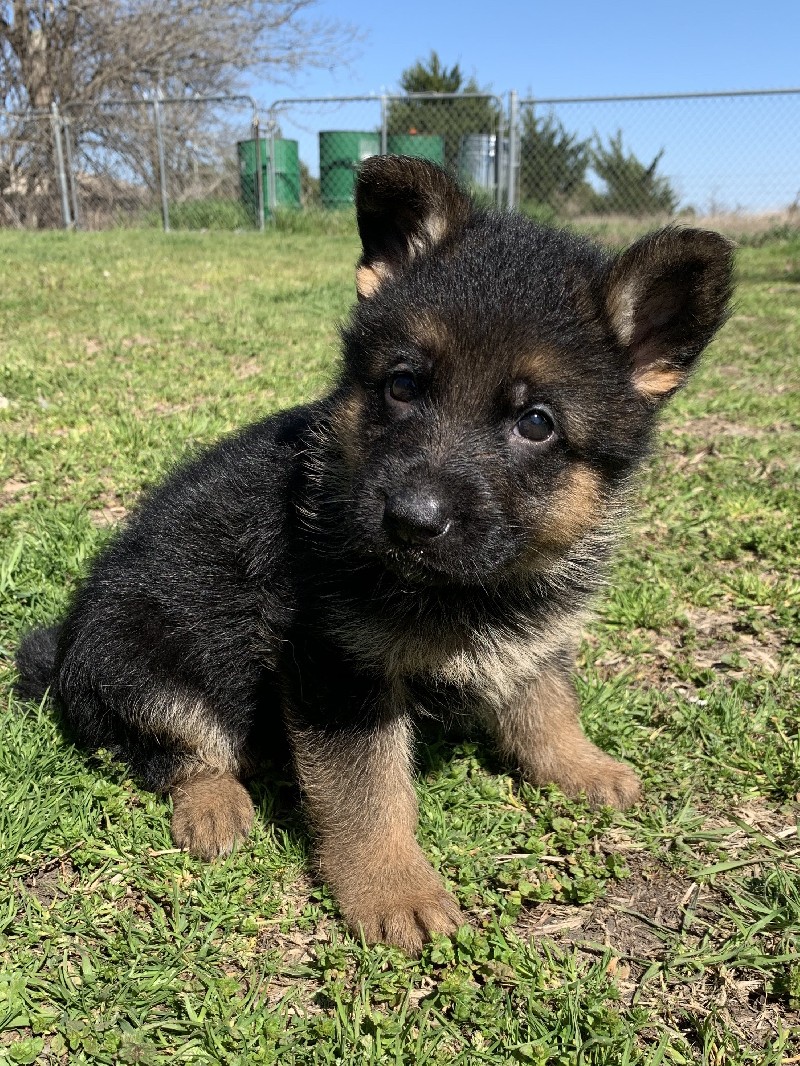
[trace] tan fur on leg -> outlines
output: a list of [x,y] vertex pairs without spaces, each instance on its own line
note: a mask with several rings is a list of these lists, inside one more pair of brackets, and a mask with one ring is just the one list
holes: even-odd
[[553,671],[542,674],[511,706],[494,713],[492,727],[503,754],[518,764],[524,776],[535,785],[555,783],[569,796],[575,798],[583,793],[595,806],[605,804],[624,809],[641,799],[641,787],[638,777],[629,767],[605,754],[585,737],[579,721],[579,703],[571,680],[566,674]]
[[404,718],[374,725],[372,732],[325,737],[310,729],[292,730],[299,776],[318,835],[321,872],[336,896],[344,916],[354,932],[362,932],[367,942],[387,942],[415,955],[433,933],[451,934],[464,920],[454,899],[447,892],[416,842],[417,805],[412,782],[409,728]]
[[194,856],[207,860],[231,851],[236,843],[248,835],[254,816],[253,804],[245,787],[232,774],[209,771],[195,774],[173,787],[171,793],[173,801],[172,835],[176,844]]

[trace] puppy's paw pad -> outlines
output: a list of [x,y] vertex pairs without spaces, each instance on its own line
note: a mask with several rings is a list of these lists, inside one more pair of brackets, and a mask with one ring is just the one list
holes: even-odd
[[231,775],[218,775],[204,774],[188,779],[172,790],[173,801],[172,834],[175,844],[195,857],[208,860],[230,852],[238,841],[247,836],[254,818],[254,808],[247,790]]
[[608,757],[601,774],[594,775],[591,781],[586,783],[585,791],[590,802],[596,806],[608,805],[623,810],[637,803],[641,799],[642,791],[640,779],[630,767]]
[[428,889],[416,895],[407,891],[392,897],[385,897],[381,906],[362,905],[359,913],[350,912],[347,916],[350,925],[356,932],[361,931],[367,943],[386,943],[397,947],[412,956],[418,955],[426,943],[436,934],[450,935],[466,921],[454,898],[442,889],[432,892]]
[[557,784],[567,796],[574,799],[585,797],[593,807],[606,805],[621,809],[626,809],[640,800],[642,791],[639,778],[629,766],[610,757],[582,737],[582,743],[574,745],[568,753],[558,752],[558,758],[552,757],[548,759],[546,769],[534,765],[533,772],[525,775],[535,784]]

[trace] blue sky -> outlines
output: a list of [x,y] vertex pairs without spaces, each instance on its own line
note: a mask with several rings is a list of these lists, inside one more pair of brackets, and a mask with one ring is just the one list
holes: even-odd
[[305,93],[366,92],[397,87],[400,70],[435,47],[447,64],[458,62],[482,84],[500,92],[512,87],[541,96],[730,89],[797,85],[800,81],[800,2],[796,0],[763,0],[759,3],[715,0],[612,0],[606,3],[583,0],[493,3],[489,0],[324,0],[315,7],[320,15],[354,25],[366,33],[360,55],[347,71],[309,73],[294,84]]
[[[261,101],[287,96],[371,93],[396,89],[402,69],[436,49],[447,66],[456,62],[482,86],[502,94],[512,88],[537,97],[789,87],[800,86],[800,0],[763,0],[759,3],[713,0],[649,0],[519,2],[493,3],[489,0],[319,0],[317,15],[357,26],[365,36],[349,66],[331,71],[309,70],[284,85],[257,84],[253,90]],[[733,105],[702,104],[560,110],[559,116],[571,130],[607,133],[621,127],[629,144],[642,158],[665,147],[662,170],[675,178],[686,201],[706,209],[711,198],[728,208],[785,206],[800,189],[800,96]],[[323,122],[317,128],[364,128],[372,113],[351,111],[332,124]],[[299,138],[304,156],[314,152],[310,117],[302,131],[284,131]]]

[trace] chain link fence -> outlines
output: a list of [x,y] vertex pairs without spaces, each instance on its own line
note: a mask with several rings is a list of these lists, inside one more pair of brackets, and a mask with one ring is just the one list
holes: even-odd
[[254,173],[259,161],[259,124],[257,108],[249,97],[107,101],[65,108],[63,112],[0,113],[0,226],[8,228],[77,228],[94,230],[120,226],[140,227],[241,229],[264,228],[263,182],[256,183]]
[[351,209],[355,168],[368,155],[387,153],[422,156],[449,168],[486,204],[517,207],[535,217],[624,238],[669,218],[698,218],[739,235],[781,224],[800,228],[800,89],[729,93],[521,100],[516,94],[414,94],[278,100],[260,112],[249,96],[107,101],[56,112],[0,113],[0,227],[101,229],[116,226],[259,230],[282,217]]
[[[296,207],[334,209],[352,206],[355,169],[368,156],[386,153],[422,157],[440,164],[458,176],[480,198],[493,205],[507,202],[508,178],[508,138],[506,130],[507,112],[502,98],[488,94],[469,93],[449,94],[415,93],[402,95],[358,96],[336,99],[285,99],[274,102],[268,111],[270,140],[267,150],[268,191],[267,210]],[[301,175],[299,200],[287,178],[287,168],[299,158]]]
[[546,220],[568,221],[581,228],[603,232],[641,228],[642,222],[657,223],[702,217],[705,224],[743,235],[783,224],[800,227],[800,89],[622,97],[519,100],[516,127],[518,141],[517,202],[523,211]]
[[258,226],[257,205],[244,194],[240,158],[257,136],[258,120],[255,104],[247,97],[211,97],[188,100],[113,101],[68,109],[62,122],[72,225],[91,230],[117,225],[162,226],[166,229],[205,228],[234,229]]
[[57,180],[58,168],[56,156],[60,144],[53,118],[49,113],[32,111],[27,113],[0,112],[0,225],[4,228],[53,228],[63,224],[63,212]]

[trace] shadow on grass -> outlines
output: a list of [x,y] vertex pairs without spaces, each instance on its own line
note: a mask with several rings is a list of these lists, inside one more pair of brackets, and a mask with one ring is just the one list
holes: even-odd
[[[273,719],[268,731],[259,741],[258,746],[262,754],[256,767],[244,782],[255,804],[258,819],[262,825],[272,827],[287,843],[291,851],[302,857],[313,880],[320,880],[313,874],[313,835],[294,770],[289,742],[284,730]],[[419,718],[416,723],[415,768],[417,777],[439,777],[452,778],[454,785],[460,773],[454,766],[464,757],[464,742],[469,744],[469,758],[490,776],[508,774],[508,767],[503,764],[487,739],[476,733],[463,716],[452,715],[444,704],[438,717]],[[53,701],[47,700],[43,708],[59,741],[73,752],[75,759],[95,780],[128,791],[132,781],[137,792],[153,792],[122,758],[105,749],[90,751],[80,741],[62,709]],[[34,718],[40,706],[39,701],[18,697],[18,715]],[[163,818],[166,831],[170,818],[170,806],[166,794],[161,794],[159,818]]]

